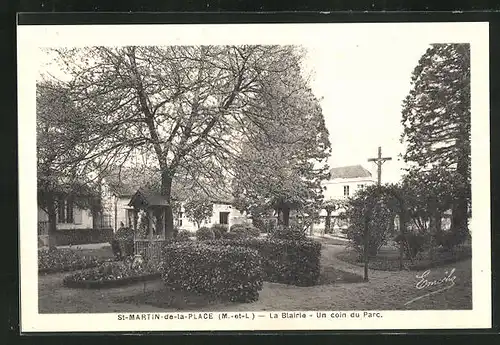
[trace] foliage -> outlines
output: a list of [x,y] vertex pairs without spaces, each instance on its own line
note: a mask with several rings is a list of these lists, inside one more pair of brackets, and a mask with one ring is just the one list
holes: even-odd
[[257,251],[241,247],[208,245],[194,242],[195,243],[179,243],[166,246],[163,255],[163,280],[169,288],[191,292],[204,293],[217,297],[228,298],[232,301],[245,302],[252,302],[257,300],[263,284],[261,261]]
[[223,224],[215,224],[210,228],[213,230],[214,234],[214,238],[217,239],[221,238],[223,235],[223,234],[228,232],[228,226]]
[[417,255],[423,252],[425,248],[425,246],[428,242],[428,236],[421,234],[413,232],[409,232],[404,234],[399,233],[394,239],[394,241],[401,244],[402,241],[406,257],[410,259],[416,259]]
[[230,233],[234,234],[235,237],[259,237],[260,235],[260,230],[254,226],[250,224],[244,224],[246,223],[242,224],[236,224],[232,225],[230,229]]
[[115,232],[113,240],[111,242],[111,246],[114,255],[118,258],[126,257],[133,254],[134,250],[134,232],[132,228],[126,227],[122,227]]
[[288,72],[286,76],[270,79],[263,89],[263,93],[258,96],[262,106],[256,112],[260,119],[249,124],[248,129],[255,129],[250,137],[244,138],[240,157],[234,163],[235,178],[233,182],[233,195],[236,199],[236,208],[246,211],[254,217],[261,216],[269,210],[276,210],[282,222],[288,226],[290,211],[310,207],[321,202],[323,195],[321,183],[328,175],[327,159],[331,151],[328,132],[326,128],[322,111],[318,100],[314,96],[301,74],[298,61]]
[[269,233],[269,238],[276,239],[288,240],[299,241],[307,239],[305,232],[299,224],[293,224],[295,225],[287,226],[281,225],[274,228],[272,232]]
[[183,229],[179,229],[177,233],[174,238],[177,241],[189,241],[191,236],[191,232],[188,231]]
[[343,215],[348,220],[350,225],[345,236],[350,240],[350,244],[360,255],[364,253],[366,229],[366,225],[368,229],[368,255],[375,256],[382,245],[386,243],[393,231],[395,211],[399,203],[392,197],[393,186],[370,186],[356,193],[355,197],[351,198],[346,205],[346,210]]
[[437,246],[441,246],[447,250],[452,251],[458,246],[463,243],[467,239],[469,234],[463,231],[442,231],[432,235]]
[[70,196],[77,196],[72,199],[75,205],[81,208],[90,208],[95,216],[101,211],[100,179],[105,168],[102,160],[85,161],[83,157],[88,149],[86,142],[89,133],[84,133],[84,128],[92,125],[92,120],[87,119],[84,115],[70,99],[70,89],[61,83],[45,81],[37,82],[36,95],[36,105],[37,121],[36,125],[37,137],[37,199],[38,205],[48,216],[49,225],[48,234],[50,247],[54,247],[56,243],[57,217],[58,199]]
[[105,282],[128,279],[133,277],[156,274],[160,272],[153,266],[145,264],[134,265],[131,258],[125,261],[115,262],[105,262],[94,268],[74,273],[65,277],[63,281],[65,284],[79,282],[86,282],[90,281],[95,282]]
[[[109,155],[124,163],[134,160],[142,160],[155,167],[159,173],[161,194],[170,202],[174,180],[179,177],[202,186],[208,181],[218,182],[229,168],[232,158],[240,155],[238,144],[243,136],[250,136],[261,129],[248,124],[266,119],[266,114],[262,110],[264,97],[270,97],[269,91],[273,81],[287,78],[291,70],[297,70],[302,59],[295,47],[279,45],[267,46],[220,46],[199,45],[195,46],[160,46],[92,47],[50,50],[58,54],[62,72],[70,78],[67,84],[71,99],[87,114],[91,114],[95,122],[93,126],[80,125],[80,130],[89,134],[89,145],[93,147],[92,156],[99,157]],[[173,228],[173,210],[169,205],[166,217],[166,231],[169,238]]]
[[215,239],[215,234],[213,230],[213,229],[207,227],[203,227],[199,229],[198,229],[195,234],[196,234],[196,239],[200,241],[207,240],[211,240]]
[[[424,171],[431,169],[445,170],[454,174],[452,179],[447,180],[452,183],[448,188],[454,191],[453,195],[453,212],[452,227],[458,231],[462,228],[467,228],[467,216],[470,203],[470,128],[471,124],[470,75],[470,44],[433,44],[424,54],[415,68],[412,75],[412,88],[403,103],[403,115],[402,122],[404,129],[401,140],[405,142],[407,148],[403,157],[406,162],[412,165],[411,170]],[[426,188],[433,188],[442,184],[441,180],[436,180]]]
[[207,219],[211,217],[213,213],[213,202],[209,198],[198,195],[192,198],[188,199],[184,205],[185,212],[190,221],[196,223],[197,227],[200,228],[201,224]]
[[317,284],[320,274],[321,243],[311,240],[294,240],[272,239],[250,238],[240,238],[231,240],[219,240],[204,242],[209,244],[220,245],[241,246],[257,250],[262,258],[262,262],[264,273],[264,280],[267,281],[300,286],[311,286]]
[[38,250],[38,268],[39,272],[47,273],[67,271],[77,270],[96,266],[102,262],[98,257],[80,255],[71,249],[57,249],[53,248],[48,250]]

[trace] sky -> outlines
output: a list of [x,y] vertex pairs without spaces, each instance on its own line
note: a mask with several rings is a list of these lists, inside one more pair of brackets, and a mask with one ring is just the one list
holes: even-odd
[[376,165],[366,160],[377,156],[378,145],[382,147],[382,157],[392,157],[392,161],[385,162],[382,169],[382,182],[397,182],[401,176],[401,170],[405,166],[399,156],[405,150],[399,139],[402,132],[401,117],[402,101],[410,90],[411,74],[421,57],[429,46],[425,43],[410,42],[403,44],[399,41],[396,48],[393,43],[376,41],[366,42],[357,41],[343,45],[337,49],[326,48],[322,45],[306,45],[307,53],[305,68],[311,75],[310,85],[315,95],[320,98],[333,152],[328,164],[333,167],[361,164],[373,173],[373,177],[377,176]]

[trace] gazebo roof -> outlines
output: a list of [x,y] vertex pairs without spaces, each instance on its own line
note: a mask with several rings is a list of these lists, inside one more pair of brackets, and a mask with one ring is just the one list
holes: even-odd
[[127,206],[132,206],[136,208],[145,208],[153,206],[168,206],[169,204],[168,200],[163,196],[157,193],[153,192],[140,188],[135,192]]

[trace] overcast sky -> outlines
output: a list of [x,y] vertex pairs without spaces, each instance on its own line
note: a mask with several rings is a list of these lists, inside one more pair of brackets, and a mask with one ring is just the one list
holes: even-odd
[[330,161],[331,167],[361,164],[376,176],[376,167],[366,159],[377,156],[377,147],[382,146],[382,155],[392,157],[392,161],[384,163],[382,171],[382,182],[395,182],[401,177],[401,169],[405,166],[398,156],[405,151],[399,141],[402,132],[401,119],[401,109],[402,101],[410,90],[411,73],[429,45],[424,43],[409,42],[405,44],[399,41],[396,47],[393,43],[372,41],[370,42],[352,42],[336,49],[327,48],[323,45],[306,46],[308,53],[306,64],[313,71],[311,87],[318,98],[323,98],[321,103],[332,146],[332,155]]

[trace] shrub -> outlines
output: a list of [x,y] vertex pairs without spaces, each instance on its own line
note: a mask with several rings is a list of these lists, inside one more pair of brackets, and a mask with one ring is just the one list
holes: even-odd
[[206,227],[202,227],[196,231],[196,239],[200,241],[207,240],[214,240],[215,238],[215,234],[213,230],[213,229]]
[[468,231],[460,231],[462,230],[455,231],[452,229],[448,231],[443,231],[439,232],[434,235],[434,239],[436,244],[448,250],[452,250],[459,245],[465,242],[469,234]]
[[76,270],[94,267],[103,261],[98,258],[93,256],[83,256],[71,249],[57,249],[53,248],[48,250],[38,250],[38,269],[40,273],[49,273],[67,271]]
[[182,229],[181,229],[175,234],[174,239],[177,241],[190,241],[191,234],[189,231]]
[[222,234],[222,239],[225,239],[230,240],[240,238],[239,234],[237,233],[231,232],[227,232]]
[[232,225],[230,229],[230,233],[232,233],[239,237],[259,237],[260,235],[260,230],[252,225],[250,224],[234,224],[236,225]]
[[215,245],[230,245],[234,247],[240,246],[257,250],[262,258],[262,266],[264,273],[264,280],[268,281],[301,286],[309,286],[316,285],[320,276],[320,267],[321,243],[307,239],[298,241],[296,240],[287,240],[272,238],[267,239],[259,238],[238,238],[240,239],[208,241],[204,243]]
[[404,247],[405,253],[407,258],[412,259],[416,257],[419,253],[423,252],[425,244],[426,244],[427,240],[425,236],[417,233],[410,232],[403,235],[399,233],[394,239],[395,242],[400,243],[404,240]]
[[117,258],[121,258],[126,256],[133,255],[134,251],[134,232],[132,228],[123,227],[118,229],[114,235],[113,239],[111,242],[111,246],[114,254]]
[[222,238],[223,234],[228,232],[228,226],[223,224],[214,224],[211,229],[214,233],[215,240],[216,239]]
[[270,238],[278,239],[287,240],[301,241],[306,239],[307,238],[305,233],[303,229],[299,225],[281,226],[283,225],[279,226],[278,226],[269,234]]
[[204,243],[187,242],[165,245],[163,255],[163,279],[166,285],[175,290],[182,290],[190,292],[203,293],[222,298],[227,298],[232,301],[245,302],[251,302],[257,300],[263,283],[261,261],[257,251],[247,248],[224,245],[208,245]]
[[122,280],[123,281],[133,281],[133,277],[151,276],[159,274],[158,270],[153,266],[142,263],[135,264],[131,259],[121,262],[104,262],[94,268],[85,270],[66,276],[63,281],[64,285],[69,286],[75,286],[79,283],[88,282],[96,282],[103,283]]

